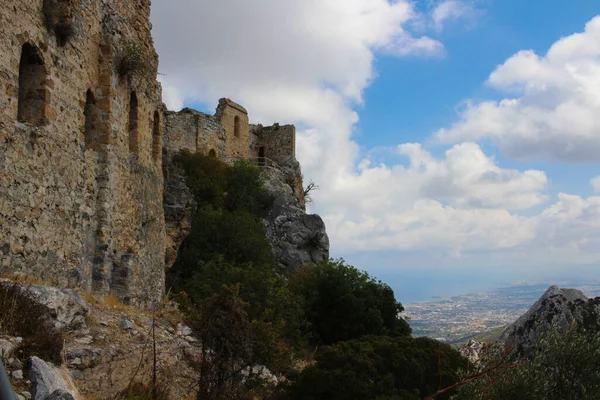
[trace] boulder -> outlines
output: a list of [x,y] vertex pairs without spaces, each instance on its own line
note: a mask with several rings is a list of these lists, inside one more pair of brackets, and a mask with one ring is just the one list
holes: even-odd
[[34,356],[29,359],[29,378],[32,383],[33,391],[32,395],[34,400],[73,400],[73,398],[68,392],[66,383],[60,374],[60,372],[57,368]]
[[65,390],[61,389],[59,389],[50,394],[47,398],[46,396],[45,400],[75,400],[73,396]]
[[192,329],[182,323],[178,323],[177,326],[179,333],[180,331],[183,336],[190,336],[192,333]]
[[31,296],[34,301],[45,306],[48,311],[47,315],[57,330],[72,331],[86,328],[85,319],[89,312],[89,308],[87,304],[78,294],[71,290],[58,288],[49,286],[21,284],[15,284],[6,280],[2,280],[0,285],[16,285],[20,292]]
[[118,323],[118,325],[121,329],[126,330],[131,330],[133,327],[133,321],[126,317],[121,317]]

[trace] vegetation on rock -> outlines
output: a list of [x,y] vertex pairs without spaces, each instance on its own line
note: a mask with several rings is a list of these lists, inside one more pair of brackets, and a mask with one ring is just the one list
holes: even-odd
[[506,399],[521,400],[591,400],[600,398],[600,332],[586,330],[574,323],[565,333],[555,329],[545,334],[538,342],[533,355],[530,359],[522,357],[512,360],[502,361],[506,353],[502,351],[489,351],[480,364],[476,373],[487,368],[491,365],[498,365],[491,372],[483,375],[463,386],[454,400],[502,400]]
[[[188,316],[190,324],[205,346],[203,360],[199,368],[201,373],[199,399],[241,398],[258,394],[263,383],[246,373],[251,367],[258,364],[266,365],[275,374],[290,373],[292,361],[306,345],[336,345],[318,349],[319,360],[322,353],[342,357],[360,357],[361,353],[352,353],[360,343],[370,343],[374,349],[405,352],[409,369],[419,370],[412,362],[428,363],[437,357],[435,352],[442,348],[446,354],[453,354],[449,347],[437,343],[435,351],[413,346],[408,323],[399,316],[404,308],[395,299],[391,288],[340,260],[324,262],[313,268],[304,268],[287,282],[274,272],[275,262],[261,219],[272,201],[264,192],[260,169],[243,161],[230,166],[214,158],[183,152],[174,159],[185,171],[187,183],[197,203],[191,232],[180,248],[177,260],[168,274],[168,284],[179,294],[179,303]],[[328,373],[327,367],[319,362],[309,377],[299,376],[301,383]],[[384,374],[387,363],[373,365],[373,374]],[[374,380],[363,384],[370,387],[365,393],[372,393],[380,382]],[[291,396],[303,387],[299,384],[285,390]],[[366,335],[383,335],[354,343],[341,341],[358,340]],[[419,387],[407,386],[408,390],[419,392]],[[409,356],[409,348],[420,354]],[[424,344],[429,342],[420,340],[413,343]]]
[[180,292],[179,301],[189,318],[189,322],[204,343],[209,343],[200,369],[202,390],[199,397],[203,399],[239,397],[241,388],[249,390],[256,384],[250,379],[246,379],[243,373],[246,367],[259,363],[267,365],[273,372],[284,373],[289,369],[293,354],[302,344],[299,326],[302,312],[299,299],[286,286],[284,281],[274,273],[274,260],[271,248],[259,218],[268,201],[261,188],[260,169],[244,161],[229,166],[215,159],[197,154],[183,153],[177,159],[186,172],[187,182],[198,204],[190,234],[181,246],[178,258],[168,275],[168,282],[176,292]]
[[144,80],[148,82],[152,82],[156,80],[156,71],[149,55],[140,42],[133,40],[125,40],[122,45],[117,63],[117,71],[122,78]]

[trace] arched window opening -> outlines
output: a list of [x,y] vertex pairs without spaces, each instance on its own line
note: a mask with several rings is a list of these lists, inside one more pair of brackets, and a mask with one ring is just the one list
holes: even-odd
[[211,157],[216,158],[216,151],[213,149],[211,149],[208,154],[210,158]]
[[38,125],[43,123],[45,115],[45,109],[49,100],[49,93],[46,87],[46,70],[40,50],[27,42],[22,48],[19,70],[18,114],[17,117],[18,121]]
[[131,92],[130,98],[129,119],[129,152],[135,154],[139,154],[139,144],[138,121],[138,101],[137,96],[135,92]]
[[265,148],[263,147],[259,147],[258,157],[258,161],[259,165],[264,166],[265,164]]
[[234,121],[234,136],[236,137],[240,137],[241,127],[241,120],[239,116],[235,116]]
[[160,118],[160,114],[158,110],[154,112],[153,127],[153,157],[154,161],[158,161],[162,153],[161,133]]
[[89,149],[94,149],[98,146],[97,139],[96,125],[98,121],[98,117],[99,113],[96,104],[96,100],[91,90],[89,88],[86,94],[86,103],[84,111],[85,121],[85,134],[84,132],[85,146],[86,150]]

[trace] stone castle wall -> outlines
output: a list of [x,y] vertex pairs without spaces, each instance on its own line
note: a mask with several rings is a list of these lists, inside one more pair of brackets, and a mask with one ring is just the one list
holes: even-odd
[[[165,238],[162,205],[161,141],[162,117],[161,89],[154,76],[149,79],[122,78],[118,71],[127,43],[136,43],[142,49],[155,74],[158,62],[149,28],[150,2],[142,0],[129,2],[114,1],[74,0],[59,2],[52,0],[0,0],[0,272],[33,276],[63,287],[79,288],[83,291],[114,292],[126,300],[141,304],[158,299],[164,289],[164,247]],[[50,15],[65,25],[56,27]],[[71,28],[74,33],[68,38],[63,37]]]
[[264,127],[261,125],[252,126],[251,133],[255,138],[251,144],[250,153],[257,157],[263,157],[271,159],[278,163],[284,164],[291,159],[295,159],[295,137],[296,133],[294,125],[283,125],[275,124],[271,126]]
[[227,135],[225,129],[215,117],[187,108],[179,112],[169,112],[165,113],[164,139],[164,147],[168,154],[173,154],[184,149],[194,152],[199,152],[205,155],[215,154],[213,155],[220,158],[227,156]]
[[245,158],[267,158],[284,163],[291,160],[295,160],[295,127],[291,125],[282,125],[276,124],[272,126],[250,125],[246,109],[240,105],[228,99],[222,98],[219,102],[214,116],[186,108],[178,112],[166,111],[164,127],[164,147],[168,155],[185,149],[189,151],[228,159]]

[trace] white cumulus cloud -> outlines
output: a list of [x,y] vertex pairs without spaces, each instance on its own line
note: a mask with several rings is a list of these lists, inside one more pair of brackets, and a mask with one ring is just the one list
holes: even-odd
[[600,192],[600,176],[593,178],[590,182],[591,185],[593,189],[596,193]]
[[436,135],[440,140],[451,143],[466,140],[492,139],[504,153],[516,159],[527,160],[531,159],[572,162],[600,162],[600,72],[600,15],[589,22],[582,33],[577,33],[559,40],[553,44],[545,56],[540,56],[529,50],[521,51],[510,58],[490,75],[488,82],[493,88],[518,95],[497,101],[493,100],[480,102],[467,101],[459,113],[461,118],[452,127],[440,130]]
[[327,211],[325,215],[328,229],[346,251],[366,250],[419,249],[433,248],[446,250],[453,254],[458,254],[464,250],[505,248],[515,246],[533,237],[532,224],[525,218],[511,214],[509,210],[521,210],[542,204],[546,201],[545,190],[548,181],[543,171],[521,171],[501,169],[475,143],[463,143],[448,150],[442,159],[435,158],[419,144],[405,144],[399,146],[398,151],[409,159],[408,167],[401,164],[390,167],[383,165],[375,166],[364,160],[358,172],[339,176],[335,187],[327,189],[320,199],[326,203]]

